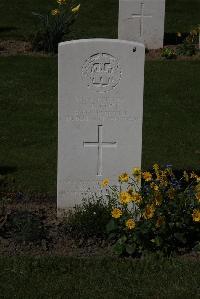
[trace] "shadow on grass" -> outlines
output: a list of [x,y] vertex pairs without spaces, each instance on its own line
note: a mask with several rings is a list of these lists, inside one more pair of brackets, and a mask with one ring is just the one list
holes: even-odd
[[10,166],[4,165],[6,166],[0,166],[0,175],[5,175],[10,174],[17,171],[17,167]]
[[164,37],[164,45],[177,45],[183,42],[185,39],[189,34],[189,32],[187,32],[181,33],[181,36],[179,37],[178,38],[177,33],[169,33],[165,32]]
[[0,33],[11,31],[17,30],[17,27],[0,27]]

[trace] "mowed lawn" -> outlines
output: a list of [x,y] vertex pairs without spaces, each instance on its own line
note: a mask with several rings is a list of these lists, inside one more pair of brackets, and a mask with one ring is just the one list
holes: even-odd
[[199,285],[200,277],[200,260],[187,259],[164,259],[146,258],[142,260],[131,260],[115,258],[73,258],[55,257],[37,258],[19,257],[13,258],[0,258],[0,298],[9,299],[13,298],[20,299],[59,299],[63,298],[68,299],[95,299],[126,299],[130,298],[139,299],[181,299],[200,298],[200,289]]
[[[69,39],[104,37],[107,38],[117,38],[118,8],[119,0],[77,0],[78,3],[81,3],[81,11],[76,23],[74,24],[73,29],[68,38]],[[55,8],[56,0],[16,0],[0,0],[0,39],[6,38],[19,39],[30,38],[30,36],[35,30],[39,20],[31,14],[34,12],[44,13],[53,8]],[[192,26],[199,23],[200,0],[166,0],[166,13],[165,32],[189,32]]]
[[[47,57],[31,57],[19,56],[0,58],[0,80],[1,84],[0,95],[0,125],[1,129],[0,142],[0,173],[15,181],[8,186],[16,191],[29,192],[49,192],[56,193],[57,137],[57,58]],[[149,168],[155,162],[162,164],[171,163],[175,169],[191,168],[200,170],[200,141],[199,134],[200,120],[199,116],[200,106],[200,86],[199,82],[200,74],[200,61],[187,62],[179,61],[154,61],[146,62],[145,71],[144,110],[143,139],[143,168]]]

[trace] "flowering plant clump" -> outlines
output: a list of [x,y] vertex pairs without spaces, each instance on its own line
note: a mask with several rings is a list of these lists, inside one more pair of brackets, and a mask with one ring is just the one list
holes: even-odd
[[32,45],[34,50],[39,51],[43,51],[53,53],[57,53],[58,45],[59,42],[63,41],[63,37],[69,32],[70,27],[75,20],[77,16],[80,9],[80,4],[77,3],[76,0],[56,0],[57,7],[48,12],[45,16],[37,13],[33,13],[33,15],[37,16],[40,21],[39,25],[40,27],[34,36],[32,40]]
[[176,51],[175,53],[174,49],[168,47],[164,47],[166,48],[163,48],[161,53],[161,57],[168,59],[175,59],[176,57]]
[[109,185],[109,178],[103,180],[101,187],[106,189],[106,196],[112,205],[111,219],[107,225],[107,231],[115,243],[114,248],[115,252],[119,254],[139,255],[146,251],[161,251],[165,254],[169,254],[173,252],[185,252],[200,246],[200,177],[193,172],[189,173],[184,171],[180,179],[174,173],[170,164],[165,168],[161,168],[158,164],[154,164],[152,171],[143,171],[138,168],[134,168],[131,174],[126,173],[120,174],[118,180],[120,185],[116,186]]
[[[198,50],[200,50],[200,24],[197,25],[193,27],[188,35],[184,40],[183,43],[178,46],[176,50],[176,54],[181,56],[185,55],[186,56],[190,56],[195,55]],[[177,36],[180,37],[182,37],[182,33],[181,32],[177,32]]]

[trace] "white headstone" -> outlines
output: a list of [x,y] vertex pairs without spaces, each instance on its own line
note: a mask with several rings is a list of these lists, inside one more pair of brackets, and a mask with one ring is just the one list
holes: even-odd
[[58,165],[57,200],[58,208],[68,208],[80,203],[84,193],[96,193],[99,182],[108,177],[115,184],[119,174],[136,166],[140,167],[141,163],[142,137],[143,93],[144,67],[144,60],[145,50],[143,45],[138,43],[118,40],[93,39],[91,40],[80,40],[61,43],[59,47],[59,104],[58,149]]
[[165,8],[165,0],[119,0],[119,10],[118,33],[118,38],[120,39],[132,41],[137,41],[145,44],[145,47],[149,49],[163,48],[164,30]]

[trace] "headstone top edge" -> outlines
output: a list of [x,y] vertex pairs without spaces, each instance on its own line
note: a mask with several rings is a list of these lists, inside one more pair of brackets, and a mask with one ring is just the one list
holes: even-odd
[[138,42],[132,41],[123,40],[117,39],[113,39],[97,38],[93,38],[91,39],[80,39],[68,41],[63,42],[59,43],[58,47],[60,48],[64,47],[68,45],[79,44],[93,43],[109,42],[121,44],[126,44],[135,47],[135,46],[143,48],[145,48],[144,44]]

